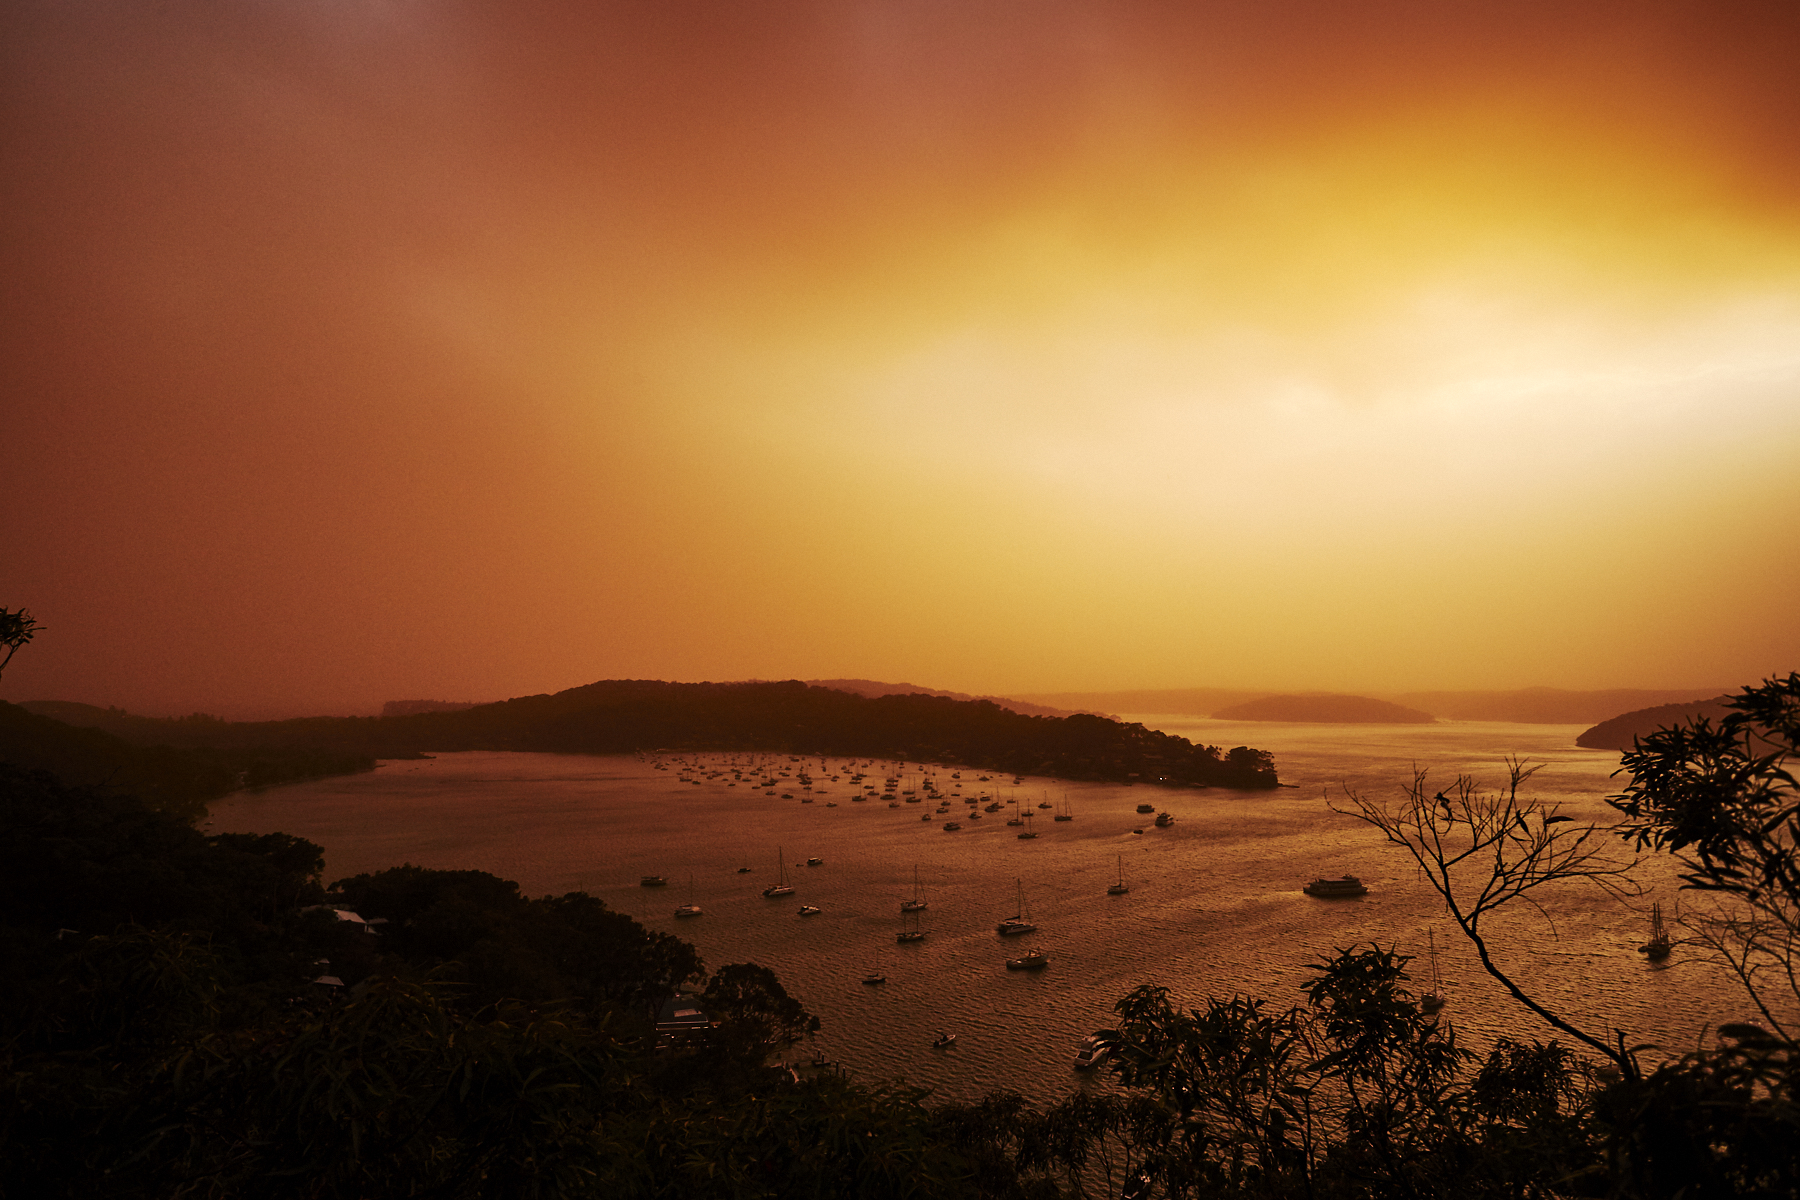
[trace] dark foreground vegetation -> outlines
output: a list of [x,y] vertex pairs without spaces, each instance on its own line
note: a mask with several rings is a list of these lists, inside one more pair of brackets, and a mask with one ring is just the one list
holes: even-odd
[[1256,789],[1277,787],[1276,769],[1268,753],[1241,746],[1226,752],[1143,727],[1083,713],[1062,717],[1024,715],[989,702],[908,693],[871,697],[800,683],[678,683],[610,680],[560,692],[447,711],[364,718],[311,718],[274,722],[227,722],[204,718],[157,720],[86,706],[61,706],[58,716],[95,725],[133,743],[232,753],[298,753],[358,762],[437,751],[496,750],[606,754],[655,750],[758,751],[955,762],[982,769],[1074,779]]

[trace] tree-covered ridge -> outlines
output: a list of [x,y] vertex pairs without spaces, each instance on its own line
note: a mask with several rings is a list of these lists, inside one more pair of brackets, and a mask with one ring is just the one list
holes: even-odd
[[126,717],[143,736],[135,737],[92,725],[69,723],[0,701],[0,763],[48,771],[67,782],[108,787],[137,797],[159,810],[190,818],[203,814],[208,803],[241,788],[252,788],[374,769],[373,757],[354,750],[325,748],[300,742],[270,744],[240,737],[211,741],[181,734],[184,727],[226,725],[213,719],[168,721]]
[[1079,779],[1272,789],[1278,782],[1271,755],[1244,746],[1225,752],[1140,726],[1083,713],[1061,718],[1023,715],[983,700],[965,701],[912,693],[869,697],[799,683],[683,683],[629,680],[600,682],[557,693],[519,698],[458,711],[361,718],[321,718],[245,723],[187,719],[117,727],[126,736],[160,739],[170,745],[245,749],[258,746],[305,747],[332,754],[398,757],[433,751],[498,750],[604,754],[662,749],[813,753],[961,763],[977,768]]

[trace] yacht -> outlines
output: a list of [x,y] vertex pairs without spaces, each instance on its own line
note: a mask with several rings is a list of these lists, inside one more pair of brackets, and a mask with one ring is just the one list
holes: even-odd
[[794,894],[795,888],[788,883],[785,868],[785,860],[783,852],[778,848],[778,881],[763,889],[762,896],[770,898],[784,897]]
[[1107,1055],[1106,1042],[1112,1035],[1111,1031],[1099,1031],[1083,1039],[1076,1053],[1073,1066],[1077,1070],[1092,1070]]
[[1431,987],[1420,999],[1419,1004],[1420,1011],[1426,1015],[1435,1014],[1447,1004],[1447,997],[1443,991],[1438,969],[1434,931],[1428,928],[1431,974],[1432,978]]
[[1019,880],[1017,890],[1017,910],[1014,916],[999,922],[996,927],[997,933],[1003,936],[1015,936],[1037,931],[1037,927],[1030,919],[1023,896],[1022,880]]
[[900,912],[905,913],[921,911],[928,907],[927,902],[923,897],[920,888],[917,869],[915,865],[913,896],[909,899],[903,900],[900,905]]
[[1665,927],[1661,912],[1660,902],[1654,902],[1652,909],[1652,923],[1650,940],[1638,948],[1638,952],[1644,954],[1648,961],[1658,962],[1668,958],[1672,951],[1672,941]]
[[689,895],[688,902],[677,907],[674,911],[674,916],[679,919],[694,918],[703,915],[703,909],[694,901],[694,881],[690,875],[688,890]]

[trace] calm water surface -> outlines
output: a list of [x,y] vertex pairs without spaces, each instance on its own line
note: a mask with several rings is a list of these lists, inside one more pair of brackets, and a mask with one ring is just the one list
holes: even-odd
[[[1081,1036],[1110,1024],[1112,1003],[1140,983],[1168,987],[1181,1002],[1240,991],[1294,1004],[1306,962],[1372,938],[1424,957],[1428,929],[1435,930],[1450,1019],[1475,1046],[1498,1034],[1549,1036],[1482,973],[1411,861],[1366,825],[1330,811],[1345,786],[1375,797],[1396,797],[1417,762],[1440,787],[1460,772],[1502,783],[1508,753],[1545,763],[1530,790],[1582,820],[1608,821],[1618,755],[1573,747],[1581,727],[1459,722],[1425,726],[1285,725],[1146,715],[1128,718],[1207,744],[1270,749],[1288,787],[1275,792],[1180,790],[1004,777],[932,767],[940,790],[1070,806],[1076,820],[1056,823],[1035,807],[1037,839],[1019,840],[1005,810],[971,822],[962,803],[951,810],[964,829],[946,833],[932,803],[855,802],[842,758],[828,760],[839,782],[816,778],[812,804],[790,775],[774,795],[696,773],[694,784],[638,758],[471,752],[383,763],[377,771],[237,797],[214,809],[214,830],[292,832],[326,847],[328,880],[400,864],[481,869],[519,882],[530,896],[585,890],[647,925],[691,940],[711,967],[748,960],[768,965],[823,1024],[817,1048],[864,1077],[901,1077],[955,1099],[1007,1087],[1044,1099],[1093,1085],[1068,1066]],[[1646,933],[1648,900],[1676,898],[1665,863],[1641,868],[1647,894],[1629,907],[1585,888],[1548,897],[1546,918],[1525,910],[1497,926],[1496,951],[1532,992],[1601,1037],[1613,1026],[1681,1053],[1709,1026],[1750,1015],[1726,979],[1688,953],[1651,968],[1634,951]],[[1308,879],[1357,874],[1372,888],[1360,901],[1317,901],[1299,891]],[[894,943],[916,868],[927,902],[924,943]],[[1020,886],[1038,933],[1003,940],[993,927],[1014,911]],[[1052,963],[1038,974],[1005,970],[1004,959],[1040,947]],[[775,901],[759,894],[777,875],[779,851],[797,895]],[[818,772],[819,760],[758,755],[781,770]],[[1161,830],[1133,809],[1143,802],[1174,814],[1177,823]],[[706,915],[677,922],[671,912],[691,898]],[[947,1052],[929,1045],[939,1028],[960,1035]],[[895,764],[875,762],[866,781],[880,786]],[[1121,867],[1130,893],[1105,894]],[[668,888],[639,887],[645,874],[668,876]],[[860,982],[878,962],[887,984]],[[799,904],[819,905],[819,916],[797,917]],[[716,770],[728,756],[694,756]]]

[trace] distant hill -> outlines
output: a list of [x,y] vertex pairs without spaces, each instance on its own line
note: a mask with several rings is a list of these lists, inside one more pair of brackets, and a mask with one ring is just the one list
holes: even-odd
[[1661,728],[1683,724],[1698,717],[1708,717],[1716,721],[1731,711],[1725,704],[1726,696],[1697,702],[1664,704],[1625,713],[1601,722],[1579,735],[1575,742],[1580,747],[1624,751],[1633,749],[1637,738]]
[[1056,707],[993,695],[980,696],[904,683],[888,683],[858,679],[806,680],[808,685],[846,692],[870,698],[900,694],[930,695],[961,701],[986,700],[1010,711],[1033,716],[1067,717],[1080,712],[1117,719],[1112,713],[1083,707],[1069,708]]
[[1700,701],[1722,693],[1725,688],[1568,690],[1540,687],[1504,691],[1419,691],[1403,693],[1379,693],[1383,699],[1429,711],[1442,719],[1462,721],[1499,721],[1529,723],[1591,724],[1631,710],[1666,704]]
[[615,680],[458,710],[387,717],[325,717],[243,723],[195,719],[151,723],[164,735],[220,748],[281,746],[321,753],[394,758],[426,752],[482,749],[582,753],[615,753],[666,749],[830,754],[962,763],[974,767],[1075,779],[1259,788],[1279,786],[1270,755],[1242,745],[1227,752],[1156,731],[1087,714],[1056,717],[1023,715],[986,700],[960,700],[914,693],[869,697],[794,681],[690,684],[640,680]]
[[1225,708],[1212,714],[1215,719],[1285,722],[1411,724],[1435,723],[1433,714],[1368,697],[1332,694],[1295,694],[1270,696]]
[[1220,708],[1269,695],[1269,689],[1187,688],[1183,689],[1145,689],[1093,692],[1026,693],[1019,698],[1042,705],[1055,705],[1074,710],[1134,714],[1165,714],[1209,716]]
[[457,702],[430,700],[402,700],[400,701],[389,701],[384,704],[381,715],[385,717],[404,716],[428,712],[443,712],[460,711],[478,706],[476,702]]

